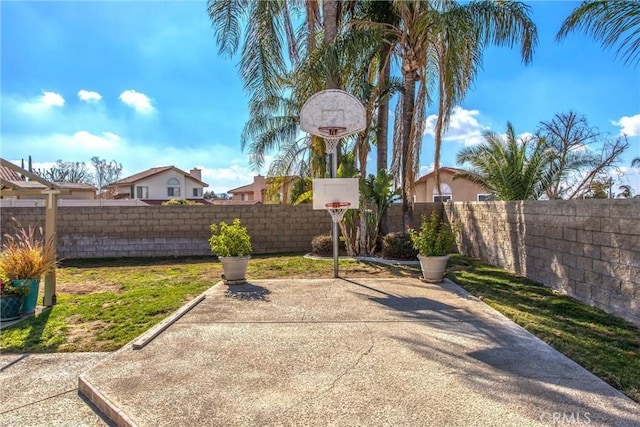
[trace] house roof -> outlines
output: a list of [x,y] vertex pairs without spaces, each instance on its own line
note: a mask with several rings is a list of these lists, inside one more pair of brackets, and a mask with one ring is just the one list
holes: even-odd
[[[463,171],[463,169],[447,167],[440,167],[439,170],[441,174],[444,173],[448,173],[454,175],[458,173]],[[417,180],[418,181],[425,181],[429,178],[433,176],[435,174],[435,170],[424,175]]]
[[8,181],[23,181],[20,175],[15,171],[9,168],[4,166],[0,166],[0,178],[1,178]]
[[224,199],[213,199],[208,202],[214,205],[262,205],[263,203],[259,201],[255,200],[245,201],[238,200]]
[[158,174],[171,170],[173,170],[181,174],[187,178],[192,180],[200,184],[204,187],[208,187],[208,184],[202,181],[195,178],[190,174],[174,166],[165,166],[161,167],[157,167],[146,170],[114,182],[105,187],[114,187],[133,184],[140,181]]
[[253,192],[254,192],[255,188],[254,183],[246,185],[230,190],[226,192],[230,194],[234,193]]

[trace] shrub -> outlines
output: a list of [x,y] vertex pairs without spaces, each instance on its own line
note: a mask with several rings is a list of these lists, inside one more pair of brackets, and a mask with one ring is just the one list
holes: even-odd
[[251,240],[246,228],[241,226],[240,218],[235,218],[231,226],[224,222],[220,222],[219,226],[214,224],[209,225],[212,235],[209,240],[211,250],[219,257],[239,257],[249,255],[252,250]]
[[[312,253],[319,256],[333,256],[333,240],[330,234],[316,235],[312,240]],[[342,236],[339,240],[339,252],[345,253],[346,249],[346,244]]]
[[384,258],[404,260],[405,259],[416,259],[418,252],[414,247],[412,242],[409,236],[402,232],[393,232],[395,233],[390,233],[384,236],[382,240],[382,255]]
[[185,199],[172,199],[162,203],[162,206],[168,206],[187,205],[199,205],[199,203]]
[[423,215],[421,227],[417,230],[413,229],[409,229],[409,234],[414,246],[420,255],[428,257],[435,256],[445,256],[454,251],[456,243],[455,236],[455,231],[450,224],[442,220],[436,212],[432,212],[429,218]]
[[16,235],[5,234],[5,240],[0,253],[0,268],[10,280],[17,280],[39,278],[46,273],[54,269],[57,265],[52,242],[44,242],[36,237],[36,231],[34,227],[29,226],[28,228],[21,228]]

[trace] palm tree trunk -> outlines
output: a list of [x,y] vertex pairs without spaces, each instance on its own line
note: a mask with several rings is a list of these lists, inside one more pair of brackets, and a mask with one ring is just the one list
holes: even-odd
[[388,168],[388,134],[389,100],[387,94],[387,88],[390,76],[390,66],[388,57],[391,46],[384,42],[380,49],[379,79],[378,85],[381,93],[386,94],[380,97],[377,115],[377,128],[376,132],[377,152],[377,171]]
[[[403,81],[404,93],[402,97],[403,111],[402,124],[403,128],[401,152],[401,165],[402,185],[401,190],[402,200],[403,222],[404,230],[412,226],[412,202],[409,200],[411,183],[406,182],[411,175],[412,164],[408,161],[411,142],[411,133],[414,109],[415,89],[416,84],[415,77],[415,71],[411,69],[403,72]],[[403,70],[405,70],[405,59],[403,59]]]

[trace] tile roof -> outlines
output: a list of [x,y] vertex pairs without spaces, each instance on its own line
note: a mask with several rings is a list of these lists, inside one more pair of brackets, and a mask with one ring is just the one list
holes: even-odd
[[195,178],[188,173],[174,166],[164,166],[162,167],[157,167],[149,169],[111,183],[106,187],[111,187],[129,184],[133,184],[139,181],[161,173],[170,170],[174,170],[186,177],[200,184],[204,187],[208,187],[208,184],[202,181]]
[[1,166],[0,167],[0,178],[1,178],[8,181],[23,181],[21,178],[20,174],[19,174],[15,171],[7,167]]

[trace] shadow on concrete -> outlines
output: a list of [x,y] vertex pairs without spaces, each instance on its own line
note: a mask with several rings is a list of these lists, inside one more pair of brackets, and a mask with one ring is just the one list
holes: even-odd
[[264,287],[247,282],[247,283],[241,285],[237,285],[229,286],[225,293],[224,292],[225,297],[248,301],[256,300],[265,301],[270,301],[268,296],[271,292],[270,290]]

